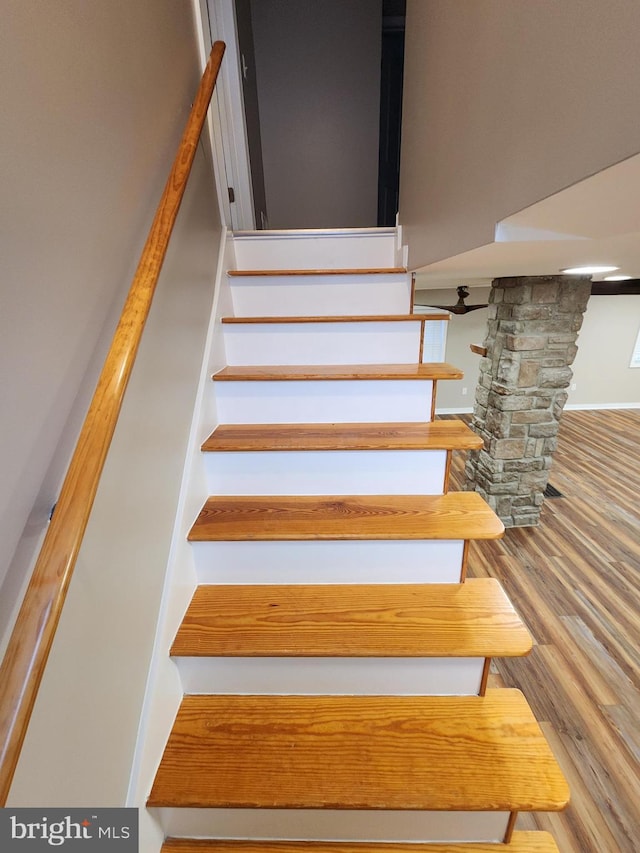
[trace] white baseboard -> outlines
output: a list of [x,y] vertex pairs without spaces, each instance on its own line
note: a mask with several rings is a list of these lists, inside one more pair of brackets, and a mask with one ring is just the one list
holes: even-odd
[[627,409],[640,409],[640,402],[626,403],[580,403],[566,404],[564,408],[566,410],[604,410]]
[[[625,403],[588,403],[566,404],[564,410],[605,410],[628,409],[640,409],[640,402],[627,402]],[[473,407],[447,407],[443,408],[436,408],[436,415],[465,414],[473,413]]]

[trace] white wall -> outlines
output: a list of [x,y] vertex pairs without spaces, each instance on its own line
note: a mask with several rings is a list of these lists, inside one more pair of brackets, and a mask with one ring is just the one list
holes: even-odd
[[407,7],[400,199],[400,217],[409,247],[409,263],[412,270],[492,241],[497,221],[575,182],[640,151],[640,75],[633,72],[637,65],[637,35],[640,30],[640,3],[623,0],[408,0]]
[[592,296],[589,301],[578,340],[578,351],[573,366],[575,390],[569,391],[568,407],[597,408],[601,406],[614,407],[618,405],[640,407],[640,369],[629,366],[637,335],[640,330],[640,296]]
[[0,363],[2,395],[0,418],[0,585],[0,636],[7,625],[57,493],[85,409],[167,175],[200,76],[189,0],[66,0],[27,3],[23,0],[4,0],[0,33],[0,109],[4,129],[0,165],[2,249],[0,253]]
[[199,151],[163,270],[56,636],[8,800],[11,806],[114,806],[125,805],[136,739],[163,588],[211,307],[220,230],[211,172],[203,154]]
[[270,228],[310,228],[375,226],[377,219],[377,194],[382,0],[252,0],[251,6],[256,66],[267,211]]
[[[577,341],[578,352],[572,366],[574,390],[569,390],[567,407],[590,408],[624,406],[640,407],[640,369],[628,367],[640,326],[640,296],[592,296],[589,300]],[[452,315],[448,326],[446,360],[464,371],[463,380],[438,383],[437,412],[469,411],[473,409],[478,378],[480,357],[470,352],[469,344],[484,344],[487,331],[487,309],[482,309],[463,315]],[[416,298],[420,303],[436,305],[455,304],[457,297],[454,289],[417,289]],[[488,302],[490,287],[472,287],[467,301],[468,305]],[[417,288],[420,288],[420,274],[417,275]]]

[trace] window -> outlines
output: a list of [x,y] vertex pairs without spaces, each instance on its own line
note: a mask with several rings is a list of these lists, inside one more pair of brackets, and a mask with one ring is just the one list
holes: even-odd
[[640,331],[639,329],[629,367],[632,368],[640,368]]

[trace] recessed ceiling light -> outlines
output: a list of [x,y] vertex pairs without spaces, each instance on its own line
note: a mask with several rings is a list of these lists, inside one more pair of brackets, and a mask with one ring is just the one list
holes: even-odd
[[608,272],[612,272],[620,268],[616,266],[596,265],[592,265],[590,266],[584,266],[561,269],[560,273],[567,274],[588,275]]
[[607,281],[621,281],[630,280],[632,277],[629,275],[614,275],[610,276],[607,276],[602,280]]

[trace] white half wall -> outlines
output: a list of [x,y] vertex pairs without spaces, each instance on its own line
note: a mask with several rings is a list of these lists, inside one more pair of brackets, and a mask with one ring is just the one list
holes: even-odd
[[10,806],[123,806],[126,802],[134,751],[170,549],[213,296],[213,286],[220,235],[219,217],[210,167],[199,150],[128,389],[74,575],[37,700],[9,798]]
[[[475,310],[464,315],[451,314],[447,329],[446,348],[444,360],[462,370],[465,376],[460,380],[449,382],[439,382],[437,388],[436,411],[440,413],[472,411],[475,399],[475,392],[479,377],[480,356],[470,352],[470,344],[483,344],[487,331],[487,308]],[[426,290],[418,289],[416,293],[416,300],[423,304],[438,306],[455,304],[458,298],[455,288]],[[473,287],[466,301],[469,305],[487,303],[490,287]],[[420,273],[416,279],[417,288],[420,288]]]

